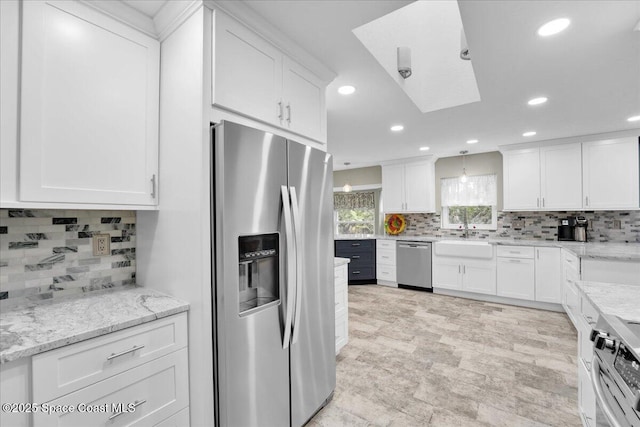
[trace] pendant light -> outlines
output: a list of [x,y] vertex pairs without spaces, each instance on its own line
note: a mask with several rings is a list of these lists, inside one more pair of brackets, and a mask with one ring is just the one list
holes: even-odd
[[462,156],[462,163],[463,169],[462,167],[463,172],[461,178],[460,176],[460,180],[462,183],[466,183],[467,181],[467,177],[465,165],[465,156],[468,152],[468,150],[463,150],[459,152]]

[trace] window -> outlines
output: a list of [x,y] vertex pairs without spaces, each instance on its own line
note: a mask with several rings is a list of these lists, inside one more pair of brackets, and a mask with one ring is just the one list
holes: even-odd
[[336,235],[363,234],[375,234],[376,211],[375,204],[375,192],[352,192],[350,193],[338,193],[334,194],[334,213],[335,231]]
[[497,229],[497,198],[496,175],[481,175],[479,176],[469,176],[466,182],[462,182],[460,178],[445,178],[441,179],[442,211],[442,228],[457,229],[464,228],[465,221],[470,229],[478,229],[493,230]]

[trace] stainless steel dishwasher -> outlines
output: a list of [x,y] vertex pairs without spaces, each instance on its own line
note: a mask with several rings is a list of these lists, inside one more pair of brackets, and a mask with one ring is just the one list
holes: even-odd
[[404,241],[398,241],[397,246],[397,279],[399,287],[406,287],[425,290],[432,291],[432,244],[428,242]]

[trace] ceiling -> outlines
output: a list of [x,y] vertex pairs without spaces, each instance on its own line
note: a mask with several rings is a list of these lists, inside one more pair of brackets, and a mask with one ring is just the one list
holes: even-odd
[[[328,149],[335,157],[334,166],[339,170],[346,161],[353,167],[366,166],[388,160],[423,155],[419,147],[430,146],[428,153],[440,156],[457,155],[460,150],[469,150],[470,154],[496,150],[498,145],[528,142],[638,128],[638,122],[628,123],[625,118],[640,114],[640,32],[632,30],[640,19],[640,1],[524,1],[458,1],[459,8],[469,47],[481,101],[423,114],[353,33],[354,29],[411,3],[407,1],[364,0],[296,1],[252,0],[245,3],[338,74],[327,90],[328,122]],[[571,18],[571,24],[565,32],[542,39],[536,32],[540,25],[559,17]],[[346,84],[356,86],[356,92],[349,96],[339,95],[336,88]],[[537,96],[548,96],[547,104],[531,107],[526,101]],[[390,132],[390,126],[396,123],[404,124],[404,132]],[[521,134],[532,129],[538,133],[528,139]],[[478,144],[466,144],[469,139],[479,139]]]
[[[537,141],[631,129],[640,129],[640,122],[626,122],[628,117],[640,114],[640,0],[568,0],[562,1],[514,0],[461,0],[457,2],[471,55],[471,62],[481,101],[446,108],[423,113],[398,83],[398,77],[388,72],[356,36],[354,30],[412,3],[406,0],[245,0],[245,4],[335,72],[337,76],[327,89],[328,125],[328,150],[334,154],[334,168],[367,166],[385,161],[431,154],[440,157],[457,155],[461,150],[469,150],[470,154],[497,150],[498,145]],[[559,17],[571,18],[571,25],[563,32],[547,38],[539,37],[536,32],[540,25]],[[130,6],[151,17],[155,16],[166,0],[123,0]],[[346,84],[356,86],[356,92],[351,96],[338,95],[337,88]],[[414,75],[408,78],[411,85],[428,84],[433,82],[418,82],[421,72],[414,69],[420,63],[413,60]],[[537,96],[548,96],[548,102],[534,107],[527,105],[527,100]],[[416,22],[426,26],[435,20],[433,16],[421,17],[416,15]],[[404,124],[404,130],[398,133],[390,131],[391,124]],[[525,131],[537,131],[534,137],[522,137]],[[478,139],[478,144],[466,144],[469,139]],[[454,106],[454,90],[448,103]],[[430,147],[429,151],[418,151],[423,146]]]

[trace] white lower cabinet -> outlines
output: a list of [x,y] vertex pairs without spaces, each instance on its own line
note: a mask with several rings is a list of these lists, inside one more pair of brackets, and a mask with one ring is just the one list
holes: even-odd
[[335,302],[335,351],[337,356],[342,347],[344,347],[348,341],[348,263],[343,264],[335,267],[334,272]]
[[500,296],[528,300],[533,300],[535,295],[535,268],[533,259],[507,258],[497,258],[497,295]]
[[378,284],[397,287],[396,264],[396,241],[392,240],[376,239],[376,276]]
[[559,304],[562,302],[562,273],[561,248],[535,248],[535,301]]
[[433,284],[434,288],[438,288],[493,295],[496,295],[496,277],[495,258],[490,260],[475,260],[464,258],[440,257],[434,255],[433,270]]
[[182,313],[37,355],[32,358],[32,401],[46,403],[51,407],[74,408],[68,411],[55,411],[50,414],[40,411],[33,415],[33,426],[142,425],[156,425],[169,420],[176,415],[175,425],[188,425],[189,387],[188,375],[187,314]]

